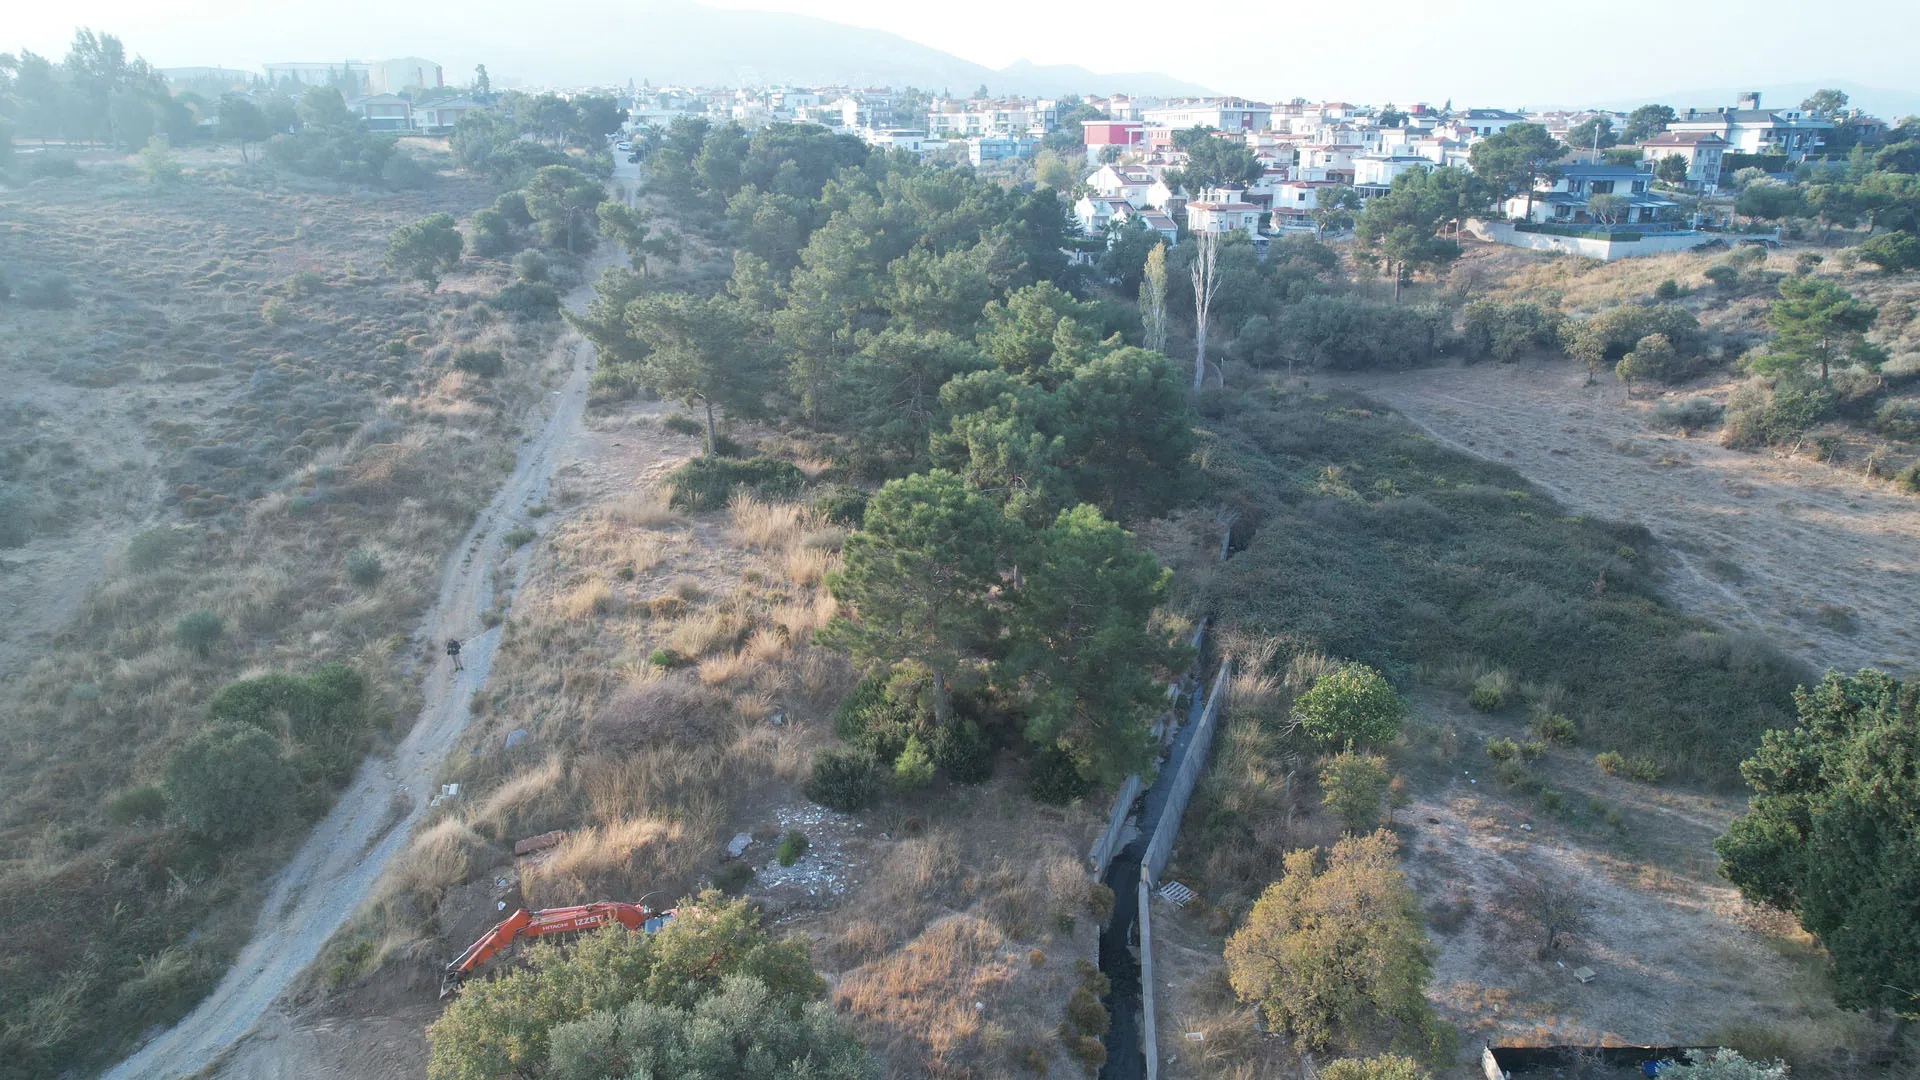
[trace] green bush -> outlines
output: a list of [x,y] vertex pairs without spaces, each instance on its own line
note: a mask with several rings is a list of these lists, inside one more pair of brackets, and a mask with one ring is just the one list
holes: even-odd
[[1740,273],[1735,267],[1727,265],[1716,265],[1708,268],[1704,271],[1704,276],[1715,286],[1724,292],[1733,292],[1738,289],[1740,280]]
[[1906,232],[1887,232],[1869,239],[1857,247],[1858,257],[1877,266],[1888,275],[1913,270],[1920,270],[1920,238]]
[[493,308],[517,320],[534,321],[558,317],[560,303],[558,291],[549,284],[517,281],[503,289],[488,301]]
[[796,830],[786,833],[777,849],[776,858],[778,864],[784,867],[791,866],[808,850],[810,843],[807,837],[801,832]]
[[158,526],[137,533],[129,543],[125,556],[128,567],[136,573],[148,573],[165,566],[187,544],[187,531],[170,526]]
[[502,541],[508,550],[516,550],[538,537],[538,532],[530,526],[523,524],[516,526],[503,535]]
[[666,670],[672,670],[685,666],[690,661],[671,648],[660,648],[652,651],[648,658],[648,663],[652,666]]
[[1498,711],[1506,706],[1508,696],[1512,690],[1512,681],[1510,675],[1502,669],[1481,674],[1475,681],[1467,696],[1468,704],[1478,711],[1490,713]]
[[927,786],[933,781],[935,765],[922,740],[917,734],[909,736],[892,766],[893,783],[901,791],[913,791]]
[[237,723],[285,735],[309,747],[343,743],[362,732],[366,717],[366,686],[363,677],[343,663],[331,662],[304,676],[277,673],[231,682],[216,693],[208,708],[209,720],[216,723]]
[[856,749],[821,750],[815,757],[810,775],[804,786],[805,796],[817,804],[843,812],[853,812],[864,809],[872,803],[878,792],[878,772],[872,757]]
[[812,502],[813,507],[830,522],[857,529],[862,525],[870,493],[866,490],[852,485],[835,484],[816,495]]
[[1906,400],[1889,400],[1881,403],[1873,416],[1872,426],[1875,431],[1888,437],[1909,440],[1920,440],[1920,401]]
[[1381,673],[1364,664],[1345,663],[1315,680],[1314,685],[1295,701],[1294,714],[1307,734],[1326,745],[1387,743],[1396,737],[1406,713],[1405,702]]
[[1073,990],[1066,1008],[1067,1017],[1073,1028],[1083,1035],[1096,1038],[1105,1036],[1110,1028],[1111,1020],[1109,1013],[1098,997],[1088,987],[1080,987]]
[[992,745],[976,723],[970,720],[962,720],[940,727],[935,731],[932,751],[934,763],[954,782],[964,784],[980,784],[991,778],[994,764]]
[[545,254],[536,250],[527,250],[516,255],[513,261],[513,269],[516,277],[520,282],[535,283],[544,283],[550,281],[551,271],[550,264]]
[[1661,281],[1655,288],[1654,295],[1656,299],[1665,302],[1677,299],[1681,294],[1680,286],[1675,279],[1669,278]]
[[1624,777],[1643,782],[1654,783],[1663,779],[1665,770],[1659,763],[1644,757],[1627,757],[1615,751],[1608,751],[1597,755],[1595,759],[1596,768],[1605,775],[1616,777]]
[[763,457],[742,460],[713,456],[694,457],[668,475],[667,482],[672,489],[671,505],[685,509],[712,509],[725,506],[737,490],[744,489],[772,498],[789,498],[798,494],[804,482],[804,475],[791,463]]
[[756,875],[755,868],[744,861],[732,861],[725,864],[713,874],[713,885],[729,896],[737,896],[744,892]]
[[224,621],[216,613],[205,610],[198,610],[181,615],[175,622],[175,638],[181,646],[201,657],[207,656],[224,635]]
[[500,349],[463,346],[455,351],[452,362],[455,369],[484,378],[491,378],[500,375],[504,369],[504,359]]
[[1462,344],[1469,357],[1510,361],[1532,350],[1559,350],[1561,330],[1564,318],[1558,309],[1531,302],[1502,303],[1490,300],[1481,300],[1467,305],[1463,315]]
[[169,757],[161,786],[167,802],[189,828],[220,843],[242,840],[278,822],[290,812],[297,794],[298,778],[292,766],[280,756],[277,740],[259,728],[231,722],[218,722],[197,733]]
[[1610,369],[1651,335],[1659,335],[1665,338],[1676,356],[1661,372],[1650,377],[1669,380],[1684,378],[1702,369],[1706,363],[1704,340],[1697,319],[1683,308],[1668,303],[1647,307],[1627,305],[1610,308],[1584,320],[1569,320],[1562,327],[1563,344],[1570,357],[1588,366],[1590,370]]
[[1485,748],[1485,752],[1490,759],[1499,762],[1506,762],[1514,759],[1519,755],[1520,749],[1515,740],[1505,737],[1500,737],[1488,741]]
[[1724,408],[1706,397],[1694,396],[1676,402],[1664,401],[1658,403],[1650,410],[1648,421],[1652,426],[1665,430],[1691,431],[1704,429],[1720,422],[1724,413]]
[[1033,799],[1044,804],[1064,806],[1086,796],[1092,789],[1092,783],[1081,774],[1076,763],[1070,755],[1054,747],[1047,747],[1035,754],[1031,762],[1029,777],[1029,793]]
[[1810,380],[1783,378],[1770,385],[1759,380],[1739,386],[1730,397],[1721,438],[1726,445],[1740,450],[1792,442],[1834,414],[1839,401],[1833,390]]
[[661,426],[668,432],[691,437],[705,437],[705,427],[700,421],[684,413],[671,413],[662,419]]
[[146,784],[117,793],[107,801],[105,810],[108,820],[118,825],[130,825],[142,820],[157,823],[163,820],[168,806],[165,794],[158,785]]
[[1920,462],[1915,462],[1896,474],[1895,483],[1902,489],[1910,494],[1920,495]]
[[1564,715],[1550,713],[1537,716],[1530,728],[1540,740],[1549,744],[1572,744],[1576,735],[1575,723]]
[[370,589],[378,585],[385,575],[384,566],[376,553],[360,548],[356,548],[348,553],[344,561],[344,569],[348,582],[357,588]]

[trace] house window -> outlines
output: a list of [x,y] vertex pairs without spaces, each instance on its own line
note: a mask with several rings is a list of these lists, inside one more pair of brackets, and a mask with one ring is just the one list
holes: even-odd
[[1614,188],[1614,181],[1610,180],[1594,180],[1591,185],[1591,190],[1593,194],[1609,194],[1613,192]]

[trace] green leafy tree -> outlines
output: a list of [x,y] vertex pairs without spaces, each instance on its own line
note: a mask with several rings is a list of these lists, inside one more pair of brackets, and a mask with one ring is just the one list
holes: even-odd
[[1658,179],[1666,183],[1674,185],[1684,184],[1688,179],[1690,168],[1688,161],[1683,155],[1675,153],[1660,159],[1655,166],[1655,174]]
[[707,454],[714,455],[717,441],[716,412],[733,417],[759,415],[774,381],[765,332],[754,314],[728,295],[697,299],[684,294],[641,295],[626,306],[624,316],[629,336],[650,346],[637,370],[639,381],[659,395],[704,410],[707,433]]
[[1323,743],[1331,745],[1388,743],[1396,737],[1406,713],[1406,703],[1382,674],[1367,665],[1350,662],[1320,676],[1311,688],[1295,702],[1294,717],[1307,734]]
[[283,819],[292,809],[300,781],[292,766],[284,760],[274,737],[259,728],[228,721],[215,723],[195,734],[168,757],[161,785],[168,803],[189,828],[221,843],[243,840]]
[[1558,174],[1554,164],[1565,152],[1565,147],[1551,136],[1543,125],[1532,123],[1514,123],[1497,134],[1482,139],[1473,145],[1469,156],[1473,173],[1482,178],[1503,196],[1526,196],[1525,216],[1530,218],[1534,191],[1541,180],[1551,179]]
[[424,283],[430,293],[436,290],[441,273],[457,266],[466,244],[450,213],[440,212],[396,229],[389,241],[385,257],[388,268]]
[[1243,186],[1262,176],[1264,166],[1242,140],[1220,137],[1216,130],[1205,126],[1197,126],[1173,133],[1173,146],[1187,154],[1187,161],[1182,167],[1168,172],[1165,178],[1169,186],[1183,187],[1196,198],[1206,187]]
[[484,103],[491,99],[491,81],[485,63],[475,65],[474,76],[471,86],[472,94],[475,100]]
[[1627,143],[1639,143],[1665,131],[1676,118],[1675,110],[1670,105],[1648,104],[1632,110],[1621,133],[1621,141]]
[[1146,718],[1164,699],[1161,679],[1180,665],[1181,653],[1152,623],[1153,613],[1165,600],[1171,574],[1128,533],[1087,504],[1062,511],[1052,526],[1038,532],[1022,583],[1013,598],[1010,626],[1013,643],[1006,667],[1027,685],[1032,701],[1026,713],[1026,735],[1032,746],[1055,748],[1071,756],[1082,777],[1113,780],[1144,767],[1150,759]]
[[1749,1060],[1735,1050],[1722,1047],[1710,1051],[1688,1050],[1685,1054],[1685,1061],[1668,1065],[1660,1071],[1662,1075],[1670,1075],[1680,1080],[1787,1080],[1789,1070],[1784,1060],[1760,1061]]
[[1431,173],[1413,170],[1396,177],[1387,193],[1371,198],[1357,219],[1355,240],[1384,262],[1393,279],[1395,303],[1399,300],[1402,282],[1418,269],[1443,265],[1460,257],[1459,243],[1436,235],[1441,223],[1454,213],[1452,193],[1441,195],[1448,178],[1438,174],[1449,170],[1435,170]]
[[765,985],[746,975],[727,976],[717,993],[688,1009],[659,1006],[640,999],[619,1010],[605,1010],[553,1028],[549,1036],[550,1055],[544,1075],[550,1080],[620,1080],[631,1077],[697,1077],[703,1080],[867,1080],[877,1074],[866,1052],[827,1002],[809,1002],[797,1012],[776,997]]
[[755,908],[744,899],[731,900],[711,889],[679,907],[677,917],[656,934],[635,933],[615,924],[584,935],[565,946],[538,943],[525,949],[525,963],[486,980],[469,982],[449,1007],[428,1027],[430,1080],[494,1080],[507,1075],[544,1078],[551,1063],[553,1029],[638,1002],[658,1007],[689,1011],[726,990],[729,978],[746,977],[764,986],[770,997],[759,1004],[793,1016],[822,995],[825,985],[811,967],[808,944],[801,938],[770,939]]
[[244,162],[250,162],[248,147],[250,143],[263,142],[274,133],[266,115],[251,98],[238,94],[228,94],[220,100],[217,116],[217,130],[222,138],[230,138],[238,142]]
[[1316,238],[1323,236],[1327,231],[1337,231],[1353,226],[1354,215],[1361,210],[1364,201],[1355,188],[1346,185],[1317,189],[1315,207],[1311,212]]
[[1779,297],[1769,308],[1768,323],[1775,333],[1764,356],[1754,358],[1754,369],[1767,374],[1802,373],[1808,365],[1817,365],[1822,383],[1829,381],[1830,367],[1845,356],[1874,355],[1861,350],[1865,333],[1874,325],[1878,309],[1854,298],[1850,292],[1831,280],[1807,275],[1796,275],[1780,280]]
[[1430,1046],[1435,1022],[1425,995],[1432,965],[1414,896],[1396,862],[1394,836],[1383,830],[1367,836],[1345,838],[1335,844],[1323,866],[1318,849],[1301,849],[1286,854],[1282,878],[1264,890],[1241,928],[1229,938],[1225,951],[1229,980],[1240,1000],[1257,1008],[1274,1029],[1288,1033],[1304,1047],[1317,1050],[1369,1041],[1378,1034],[1392,1034],[1401,1045]]
[[1378,827],[1384,811],[1391,779],[1384,756],[1363,754],[1348,748],[1329,758],[1320,770],[1318,779],[1322,793],[1322,804],[1341,819],[1349,833],[1366,833]]
[[1569,128],[1565,143],[1576,151],[1583,150],[1603,149],[1616,145],[1619,140],[1614,133],[1611,116],[1597,115]]
[[1790,911],[1826,946],[1836,1003],[1848,1009],[1888,1008],[1908,1017],[1920,1017],[1920,872],[1920,708],[1920,687],[1874,670],[1849,675],[1830,672],[1817,686],[1796,690],[1797,726],[1769,732],[1741,770],[1753,792],[1748,809],[1715,844],[1723,873],[1751,901]]
[[1659,377],[1663,374],[1678,369],[1678,356],[1670,341],[1662,334],[1650,334],[1640,340],[1633,351],[1628,352],[1616,364],[1616,375],[1628,388],[1628,397],[1632,396],[1633,383]]
[[1166,349],[1168,326],[1167,302],[1168,280],[1166,261],[1166,246],[1163,242],[1156,245],[1148,255],[1143,268],[1139,299],[1139,307],[1143,320],[1143,343],[1148,350],[1164,354]]
[[951,472],[939,470],[889,482],[869,501],[861,529],[846,539],[841,568],[828,575],[828,587],[843,609],[822,633],[823,642],[847,652],[863,667],[914,659],[929,670],[937,722],[943,726],[952,722],[951,681],[973,644],[983,639],[994,619],[1003,569],[1016,563],[1019,534],[1000,510]]
[[649,212],[637,209],[610,200],[599,203],[596,213],[600,233],[619,243],[627,254],[631,265],[640,271],[643,281],[648,277],[648,257],[668,255],[671,247],[664,238],[653,236]]
[[1820,117],[1830,118],[1839,114],[1845,110],[1849,101],[1849,96],[1840,89],[1819,89],[1801,102],[1801,109]]
[[570,255],[591,249],[597,222],[596,208],[606,199],[602,183],[571,166],[555,164],[538,168],[524,192],[526,209],[540,233],[542,243],[549,247],[564,247]]
[[169,185],[179,181],[183,171],[181,164],[172,154],[168,140],[163,135],[154,135],[148,139],[146,145],[138,154],[141,168],[152,185]]
[[1807,211],[1806,198],[1801,189],[1795,186],[1769,181],[1747,183],[1735,202],[1735,213],[1752,218],[1771,220],[1782,220],[1805,215]]

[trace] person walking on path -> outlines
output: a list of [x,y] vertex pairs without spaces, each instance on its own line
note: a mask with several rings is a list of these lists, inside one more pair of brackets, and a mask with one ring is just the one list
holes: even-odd
[[446,653],[451,659],[454,672],[465,670],[461,661],[461,643],[457,638],[449,637],[446,642],[445,649]]

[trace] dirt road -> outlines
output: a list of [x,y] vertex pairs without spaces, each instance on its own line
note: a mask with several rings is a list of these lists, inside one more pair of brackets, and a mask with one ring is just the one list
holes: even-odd
[[[445,571],[437,601],[415,635],[420,648],[429,650],[449,636],[462,639],[464,671],[454,673],[443,660],[436,662],[424,687],[425,703],[420,716],[392,758],[366,761],[349,789],[273,883],[252,938],[214,992],[194,1012],[105,1075],[111,1080],[155,1080],[196,1075],[217,1062],[250,1032],[316,956],[324,943],[362,905],[391,857],[401,849],[434,793],[436,772],[469,719],[469,700],[485,684],[500,633],[498,626],[482,633],[480,615],[493,603],[492,570],[504,564],[517,577],[529,549],[512,554],[502,540],[506,532],[526,520],[526,508],[542,502],[556,467],[568,458],[581,430],[594,349],[582,340],[574,346],[571,369],[562,388],[553,393],[546,425],[520,449],[514,471],[480,516]],[[584,286],[566,298],[570,308],[582,307],[592,290]]]
[[1579,365],[1530,362],[1352,376],[1337,380],[1402,412],[1443,444],[1512,466],[1560,500],[1572,512],[1637,522],[1650,528],[1676,560],[1666,588],[1680,606],[1730,627],[1757,632],[1819,669],[1874,666],[1907,676],[1920,669],[1920,628],[1912,619],[1920,594],[1920,502],[1850,471],[1804,459],[1727,450],[1711,434],[1690,438],[1649,428],[1643,419],[1651,401],[1626,401],[1621,386],[1610,381],[1588,388]]

